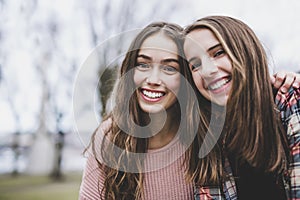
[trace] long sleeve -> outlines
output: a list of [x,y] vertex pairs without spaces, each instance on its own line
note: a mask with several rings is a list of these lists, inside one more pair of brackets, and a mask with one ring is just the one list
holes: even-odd
[[277,94],[276,99],[276,103],[280,112],[283,123],[287,131],[287,136],[292,157],[289,168],[290,172],[290,178],[289,180],[290,184],[290,188],[289,195],[291,200],[300,199],[300,88],[296,89],[292,89],[286,94]]
[[[100,153],[101,146],[103,138],[105,133],[109,132],[109,131],[111,127],[111,119],[105,120],[107,121],[102,122],[98,129],[96,131],[95,139],[93,142],[95,146],[96,151],[95,151],[97,155],[93,154],[91,148],[86,152],[87,156],[87,160],[84,171],[80,188],[79,195],[79,200],[97,200],[101,199],[100,196],[102,190],[103,190],[104,186],[105,174],[102,169],[99,166],[97,160],[101,162],[102,161]],[[96,160],[95,156],[98,156]],[[103,196],[102,199],[104,199]]]
[[97,162],[94,157],[93,155],[89,155],[87,159],[86,165],[84,171],[80,188],[79,196],[79,200],[99,200],[101,191],[103,189],[105,176],[104,175],[103,171],[99,168]]

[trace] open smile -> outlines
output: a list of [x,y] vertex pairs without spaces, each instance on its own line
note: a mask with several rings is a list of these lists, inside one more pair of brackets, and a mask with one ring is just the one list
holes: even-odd
[[208,90],[212,90],[212,91],[220,89],[231,81],[231,76],[226,76],[228,77],[224,77],[212,83],[211,83],[207,86]]
[[155,102],[160,100],[166,93],[161,91],[157,91],[144,89],[142,89],[140,90],[143,98],[148,101]]

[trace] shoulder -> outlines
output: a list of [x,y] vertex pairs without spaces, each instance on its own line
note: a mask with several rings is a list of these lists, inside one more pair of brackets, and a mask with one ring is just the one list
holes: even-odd
[[277,108],[281,114],[281,117],[287,120],[292,116],[296,115],[300,116],[300,88],[292,88],[285,94],[280,93],[282,92],[278,92],[275,98],[275,101]]
[[91,138],[90,145],[86,148],[85,152],[88,158],[90,157],[94,157],[96,161],[97,160],[102,160],[100,159],[101,151],[101,147],[106,136],[111,132],[112,124],[112,120],[113,119],[109,118],[100,123],[100,124],[96,129],[93,134]]
[[95,157],[91,155],[89,155],[84,169],[79,192],[79,198],[80,200],[91,199],[100,199],[100,192],[97,187],[102,188],[103,188],[105,178],[105,174],[103,170],[99,165]]
[[101,155],[97,149],[97,145],[95,143],[95,139],[92,144],[96,147],[95,151],[94,152],[92,147],[91,147],[86,151],[87,157],[80,186],[79,197],[80,200],[93,199],[100,199],[100,193],[98,189],[98,187],[102,188],[105,177],[105,174],[102,167],[101,166]]
[[291,158],[289,166],[289,171],[288,176],[290,186],[290,190],[289,194],[291,199],[299,199],[300,193],[299,191],[300,165],[299,147],[300,143],[300,88],[291,88],[287,94],[277,94],[276,99],[276,103],[280,112],[282,120],[287,132],[287,137],[289,145]]
[[98,159],[99,159],[98,156],[101,155],[101,146],[103,145],[103,141],[107,140],[107,138],[109,138],[111,134],[112,124],[112,120],[113,119],[109,118],[100,123],[100,124],[95,131],[92,138],[92,144],[91,148],[93,149],[93,153],[96,154]]
[[93,135],[93,138],[92,139],[94,144],[99,144],[99,141],[100,143],[107,134],[108,136],[111,131],[112,127],[112,118],[109,118],[105,120],[100,123],[100,124],[95,131]]
[[109,135],[112,125],[112,119],[108,118],[100,123],[93,135],[92,144],[86,151],[87,155],[87,159],[83,173],[82,181],[80,187],[79,198],[80,200],[91,199],[100,199],[100,190],[104,187],[105,173],[102,167],[103,162],[101,152],[101,146],[104,139],[106,135]]
[[276,99],[275,101],[283,124],[287,132],[287,136],[289,141],[289,144],[293,146],[297,146],[299,142],[300,138],[300,88],[291,88],[288,93],[285,94],[277,93]]
[[98,127],[96,131],[97,134],[108,134],[106,133],[110,132],[112,125],[112,119],[111,117],[107,119],[101,122],[101,123]]

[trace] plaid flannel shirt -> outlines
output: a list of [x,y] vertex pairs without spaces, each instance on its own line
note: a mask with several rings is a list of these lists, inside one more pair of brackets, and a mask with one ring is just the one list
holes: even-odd
[[[275,102],[279,113],[280,113],[282,122],[287,132],[287,137],[292,157],[288,171],[290,172],[284,174],[283,179],[284,184],[287,196],[289,200],[300,200],[300,88],[296,89],[291,88],[287,94],[278,93],[275,99]],[[194,191],[194,196],[196,200],[219,200],[223,199],[230,200],[237,200],[237,192],[233,175],[231,170],[230,163],[226,157],[224,160],[224,171],[230,178],[222,184],[222,187],[209,187],[195,186]]]

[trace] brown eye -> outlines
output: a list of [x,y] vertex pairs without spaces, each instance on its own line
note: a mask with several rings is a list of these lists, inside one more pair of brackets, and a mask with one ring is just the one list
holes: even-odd
[[191,70],[193,71],[195,71],[199,70],[202,65],[202,63],[200,62],[195,63],[191,64]]
[[214,57],[217,57],[226,53],[225,52],[222,48],[221,50],[218,50],[214,55]]

